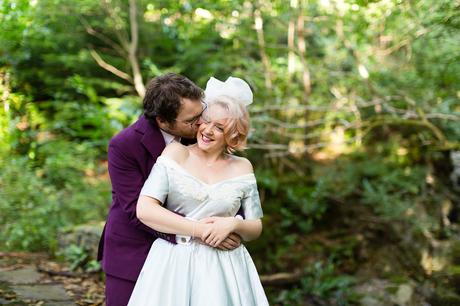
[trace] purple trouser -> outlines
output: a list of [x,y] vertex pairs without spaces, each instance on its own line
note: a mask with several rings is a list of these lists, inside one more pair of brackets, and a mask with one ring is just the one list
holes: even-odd
[[105,294],[106,296],[106,306],[126,306],[133,291],[135,284],[135,282],[106,274]]

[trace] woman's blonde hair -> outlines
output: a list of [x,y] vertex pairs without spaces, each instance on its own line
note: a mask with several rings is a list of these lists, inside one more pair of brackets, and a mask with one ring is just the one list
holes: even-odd
[[226,143],[226,151],[231,154],[237,151],[241,151],[246,149],[247,138],[249,133],[250,125],[249,118],[249,114],[247,110],[245,105],[239,103],[232,98],[227,96],[219,96],[209,103],[209,106],[213,105],[217,105],[222,107],[227,111],[229,115],[224,126],[224,139]]

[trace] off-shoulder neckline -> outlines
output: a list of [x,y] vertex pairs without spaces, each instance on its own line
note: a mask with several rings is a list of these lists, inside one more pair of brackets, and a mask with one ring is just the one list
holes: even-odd
[[182,172],[188,176],[191,177],[196,180],[205,185],[209,186],[213,186],[226,182],[236,180],[240,178],[246,177],[250,177],[255,179],[255,176],[253,172],[240,175],[236,176],[213,183],[209,183],[205,182],[201,179],[192,174],[186,169],[173,159],[163,155],[162,155],[158,157],[157,161],[158,163],[158,160],[163,160],[169,162],[174,166],[180,170]]

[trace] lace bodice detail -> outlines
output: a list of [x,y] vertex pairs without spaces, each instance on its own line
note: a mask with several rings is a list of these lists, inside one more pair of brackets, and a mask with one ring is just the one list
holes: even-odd
[[180,213],[190,218],[197,220],[201,219],[205,217],[216,216],[224,217],[235,216],[242,205],[245,219],[260,219],[263,215],[255,177],[253,173],[242,175],[228,179],[212,184],[207,184],[191,174],[176,162],[168,157],[159,156],[149,176],[142,189],[140,194],[154,198],[158,200],[170,210]]

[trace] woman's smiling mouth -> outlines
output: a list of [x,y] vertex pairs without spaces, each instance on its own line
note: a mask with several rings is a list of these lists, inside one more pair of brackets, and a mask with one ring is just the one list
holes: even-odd
[[202,141],[207,144],[213,141],[213,139],[212,139],[207,136],[203,134],[202,135]]

